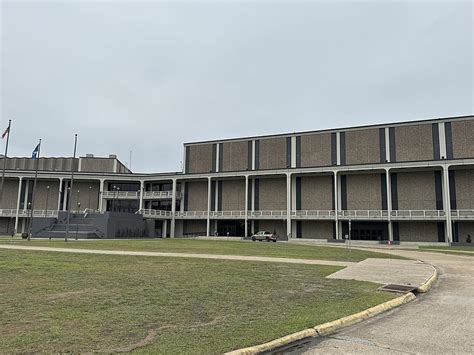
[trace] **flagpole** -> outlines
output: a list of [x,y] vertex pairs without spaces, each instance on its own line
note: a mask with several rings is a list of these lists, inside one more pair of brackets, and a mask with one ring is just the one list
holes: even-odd
[[11,126],[11,120],[9,120],[9,124],[7,130],[7,137],[5,149],[5,153],[3,159],[3,165],[1,181],[0,186],[0,203],[2,202],[3,198],[3,190],[5,173],[7,160],[8,149],[9,141]]
[[76,156],[77,140],[77,134],[75,134],[75,140],[74,147],[73,160],[71,166],[71,183],[69,189],[69,193],[67,190],[66,193],[68,193],[67,198],[67,216],[66,229],[65,242],[69,241],[68,240],[69,229],[70,223],[70,209],[71,199],[73,191],[74,173],[74,165]]
[[33,221],[33,214],[35,198],[36,187],[37,185],[37,180],[39,164],[41,145],[41,139],[39,139],[38,149],[36,159],[35,174],[33,187],[32,198],[30,209],[30,216],[29,227],[28,240],[32,239],[31,238]]

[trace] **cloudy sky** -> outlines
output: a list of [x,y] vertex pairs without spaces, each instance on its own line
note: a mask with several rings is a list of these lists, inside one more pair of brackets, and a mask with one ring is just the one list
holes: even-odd
[[22,156],[30,154],[38,138],[43,138],[42,156],[72,156],[74,132],[79,134],[78,154],[93,153],[97,155],[117,154],[123,162],[129,161],[129,150],[133,151],[132,170],[143,172],[175,171],[181,169],[183,142],[289,132],[448,116],[473,114],[473,1],[386,1],[283,1],[157,2],[96,2],[92,1],[34,2],[1,2],[1,55],[0,130],[4,130],[9,118],[14,119],[9,155]]

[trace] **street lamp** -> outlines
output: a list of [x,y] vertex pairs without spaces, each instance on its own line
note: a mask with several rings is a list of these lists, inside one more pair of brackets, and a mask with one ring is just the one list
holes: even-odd
[[88,208],[91,209],[91,194],[92,186],[89,186],[89,190],[88,203]]
[[120,187],[114,185],[113,188],[113,189],[115,192],[113,205],[113,209],[114,213],[118,208],[117,207],[119,191],[120,191]]

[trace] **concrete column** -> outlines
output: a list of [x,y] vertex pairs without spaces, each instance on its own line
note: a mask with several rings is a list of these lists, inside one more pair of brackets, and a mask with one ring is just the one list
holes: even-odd
[[340,132],[336,132],[336,142],[337,160],[337,165],[341,165],[341,158],[340,141]]
[[386,158],[386,162],[390,162],[390,142],[389,127],[386,127],[384,130],[385,136],[385,146]]
[[339,239],[339,230],[338,211],[338,205],[339,207],[338,198],[338,194],[339,196],[338,189],[338,178],[337,171],[334,171],[334,204],[335,210],[334,208],[335,216],[335,225],[336,239]]
[[449,167],[446,163],[443,167],[443,202],[444,210],[446,217],[445,222],[446,228],[445,239],[447,243],[452,243],[452,233],[451,210],[450,202],[449,179]]
[[104,191],[104,179],[100,179],[99,194],[99,212],[104,212],[104,210],[105,210],[103,205],[104,203],[103,193]]
[[212,181],[211,177],[208,177],[208,191],[207,215],[206,234],[209,238],[210,234],[210,220],[211,202],[212,204],[211,197],[211,187]]
[[441,159],[445,159],[447,158],[447,154],[446,139],[445,126],[444,122],[442,122],[438,123],[439,140],[440,156]]
[[175,238],[175,222],[176,202],[176,189],[177,183],[176,179],[173,179],[172,182],[172,198],[171,215],[172,213],[171,219],[170,234],[170,238]]
[[143,203],[144,187],[144,181],[142,181],[144,180],[140,181],[140,189],[139,210],[141,211],[143,208]]
[[21,197],[22,177],[19,177],[19,183],[17,200],[16,213],[15,218],[15,222],[14,233],[17,234],[18,232],[19,213],[20,202],[21,198]]
[[291,237],[291,173],[287,173],[287,236],[289,240]]
[[244,207],[245,215],[245,219],[244,224],[245,222],[244,232],[244,236],[247,237],[248,235],[248,195],[248,176],[245,176],[245,209]]
[[216,145],[216,155],[215,159],[216,172],[219,172],[220,170],[219,161],[220,163],[219,159],[220,151],[219,153],[220,149],[220,145],[218,142]]
[[24,205],[23,209],[24,211],[28,209],[28,200],[29,188],[30,184],[28,179],[25,179],[26,186],[25,188]]
[[296,159],[297,161],[296,150],[296,145],[297,147],[296,140],[296,136],[292,136],[291,139],[291,167],[294,168],[295,168],[297,164]]
[[167,234],[167,221],[165,218],[162,222],[162,238],[166,238]]
[[58,197],[57,207],[58,213],[61,209],[61,198],[62,190],[63,178],[59,178],[59,182]]
[[252,140],[252,163],[251,170],[255,170],[256,164],[256,156],[255,147],[256,145],[255,140]]
[[386,183],[387,199],[387,203],[388,223],[388,227],[389,241],[393,241],[393,228],[391,218],[392,206],[391,185],[390,173],[390,169],[387,168],[385,171],[386,171]]

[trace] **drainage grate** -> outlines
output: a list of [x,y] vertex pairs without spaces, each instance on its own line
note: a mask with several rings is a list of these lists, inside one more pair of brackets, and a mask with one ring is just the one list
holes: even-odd
[[379,290],[384,291],[394,292],[403,293],[412,292],[417,289],[416,288],[416,287],[409,285],[402,285],[392,284],[388,284],[379,288]]

